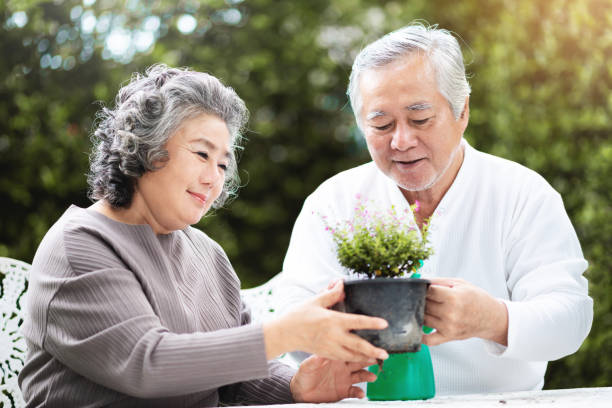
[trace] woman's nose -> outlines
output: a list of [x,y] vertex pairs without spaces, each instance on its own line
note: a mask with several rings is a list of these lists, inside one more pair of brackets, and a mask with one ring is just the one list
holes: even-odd
[[203,168],[200,174],[200,182],[203,184],[207,184],[214,185],[223,181],[224,177],[224,172],[214,160],[209,160]]

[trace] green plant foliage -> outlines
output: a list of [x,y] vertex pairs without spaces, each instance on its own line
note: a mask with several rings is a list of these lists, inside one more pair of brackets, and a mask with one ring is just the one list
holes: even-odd
[[[346,268],[359,274],[363,274],[371,278],[378,278],[408,276],[419,268],[422,262],[431,256],[433,251],[428,242],[428,224],[425,223],[420,234],[416,225],[411,220],[412,215],[407,208],[403,214],[399,214],[394,207],[385,212],[368,210],[365,203],[360,203],[355,209],[354,218],[330,226],[326,221],[326,229],[332,234],[336,247],[337,257],[340,264]],[[412,207],[414,212],[416,205]]]
[[352,59],[362,45],[415,19],[423,19],[459,34],[471,77],[470,122],[465,136],[475,148],[524,164],[543,175],[562,196],[590,265],[586,274],[596,309],[591,333],[577,353],[549,365],[545,387],[612,386],[612,149],[612,3],[608,0],[465,0],[461,1],[317,0],[299,1],[253,0],[168,1],[71,0],[61,1],[0,1],[0,254],[30,262],[43,235],[70,204],[88,206],[86,179],[89,138],[99,101],[108,104],[129,75],[157,62],[190,67],[214,74],[238,91],[251,111],[248,140],[240,165],[244,184],[239,198],[226,208],[207,217],[198,225],[225,249],[245,287],[261,284],[281,269],[292,226],[306,196],[331,175],[370,160],[355,124],[345,94]]

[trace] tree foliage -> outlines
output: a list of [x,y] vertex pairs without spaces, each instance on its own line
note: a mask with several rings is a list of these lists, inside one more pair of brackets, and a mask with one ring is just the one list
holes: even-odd
[[552,0],[428,1],[318,0],[283,2],[273,0],[145,1],[92,0],[55,2],[37,0],[0,2],[0,146],[1,254],[30,262],[43,234],[70,204],[87,206],[85,177],[91,131],[99,101],[109,104],[122,82],[156,61],[210,72],[238,91],[251,110],[252,118],[241,165],[244,184],[239,200],[203,220],[200,227],[223,245],[246,287],[261,283],[280,270],[293,223],[306,196],[327,177],[369,159],[347,104],[345,89],[352,59],[362,45],[418,17],[453,31],[461,37],[472,85],[471,116],[466,137],[476,148],[522,163],[542,174],[562,195],[590,265],[587,275],[596,307],[592,332],[578,353],[550,365],[546,387],[612,386],[612,224],[610,220],[612,197],[612,67],[612,3],[608,0]]

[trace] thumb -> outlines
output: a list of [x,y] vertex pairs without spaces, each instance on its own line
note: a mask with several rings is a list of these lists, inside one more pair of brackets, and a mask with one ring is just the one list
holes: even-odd
[[339,302],[344,299],[343,279],[339,279],[332,284],[329,288],[319,295],[314,299],[314,303],[325,308],[328,308]]

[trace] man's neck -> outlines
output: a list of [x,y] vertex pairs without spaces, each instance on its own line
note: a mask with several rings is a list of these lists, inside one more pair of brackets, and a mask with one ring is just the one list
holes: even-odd
[[422,229],[425,222],[431,217],[444,196],[453,183],[462,165],[464,158],[464,146],[460,144],[457,152],[450,165],[443,174],[430,188],[419,191],[409,191],[405,190],[400,187],[402,193],[411,206],[417,201],[419,202],[419,209],[414,215],[418,226]]

